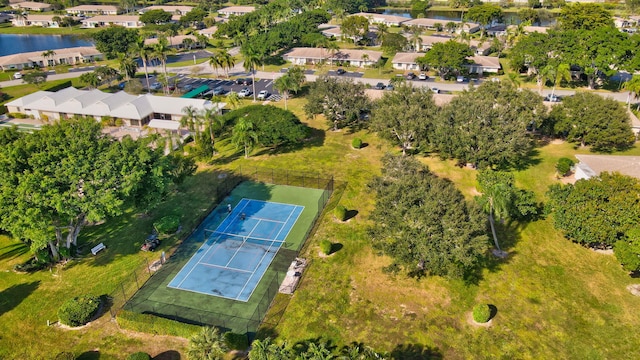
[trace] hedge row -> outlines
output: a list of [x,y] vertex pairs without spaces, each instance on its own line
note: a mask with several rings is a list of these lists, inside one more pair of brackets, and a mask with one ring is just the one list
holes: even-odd
[[135,331],[155,334],[160,335],[165,335],[176,336],[185,338],[189,338],[200,331],[201,327],[196,325],[186,324],[171,320],[147,314],[141,314],[129,311],[122,310],[117,317],[117,322],[121,328],[123,328]]

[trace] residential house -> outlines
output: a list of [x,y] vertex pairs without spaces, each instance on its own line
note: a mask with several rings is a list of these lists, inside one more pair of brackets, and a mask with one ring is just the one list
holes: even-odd
[[378,14],[374,13],[369,13],[359,12],[361,13],[356,13],[349,16],[360,16],[364,17],[368,19],[370,24],[384,24],[388,26],[399,26],[407,21],[411,20],[411,18],[401,16],[393,15]]
[[227,104],[223,103],[213,103],[209,100],[156,96],[151,94],[137,95],[131,95],[123,91],[115,93],[107,93],[97,90],[78,90],[72,86],[56,92],[39,91],[6,103],[9,112],[23,113],[37,119],[44,119],[57,120],[70,118],[74,116],[93,116],[98,122],[104,118],[121,119],[126,126],[141,127],[147,125],[154,127],[154,120],[161,120],[155,122],[158,128],[167,129],[172,127],[179,128],[180,119],[185,115],[184,109],[189,106],[201,111],[214,108],[221,109]]
[[140,21],[138,15],[99,15],[93,17],[82,20],[82,27],[87,28],[92,28],[110,26],[116,25],[117,26],[122,26],[128,28],[140,28],[144,26],[144,23]]
[[485,56],[489,54],[491,50],[491,39],[485,39],[484,41],[472,40],[470,40],[468,44],[475,53],[476,55]]
[[640,157],[636,156],[623,156],[601,155],[574,155],[579,161],[579,163],[575,165],[575,180],[586,179],[599,176],[603,172],[616,172],[628,176],[640,179]]
[[[199,42],[196,36],[192,35],[177,35],[175,36],[167,37],[168,42],[169,42],[168,46],[175,49],[179,49],[188,48],[185,44],[186,39],[191,39],[191,48],[203,47],[207,45]],[[149,45],[151,46],[158,43],[158,38],[151,38],[145,40],[145,45]]]
[[478,74],[482,75],[484,73],[497,73],[501,70],[501,65],[499,61],[499,58],[495,57],[475,55],[469,58],[470,64],[465,65],[465,66],[470,74]]
[[459,34],[462,30],[468,33],[474,33],[480,30],[480,25],[476,23],[458,21],[454,20],[447,20],[428,18],[417,18],[419,19],[414,19],[404,22],[403,25],[412,26],[416,26],[424,28],[428,30],[436,30],[438,23],[444,27],[446,24],[451,22],[457,25],[455,32]]
[[50,28],[58,28],[60,24],[52,19],[55,17],[60,17],[56,15],[53,15],[25,14],[24,17],[14,17],[11,21],[14,26],[19,27],[34,26]]
[[80,6],[71,7],[66,9],[66,12],[71,15],[118,15],[119,11],[118,7],[113,5],[78,5]]
[[321,33],[325,36],[329,38],[341,38],[342,34],[341,27],[337,25],[324,24],[320,24],[318,27]]
[[94,46],[88,47],[80,47],[57,49],[53,50],[53,54],[46,57],[42,57],[43,51],[38,51],[8,55],[0,57],[0,68],[2,71],[9,70],[19,70],[36,67],[42,67],[61,64],[78,65],[76,64],[89,63],[103,59],[103,56]]
[[[444,43],[446,42],[455,39],[452,37],[446,36],[430,35],[428,36],[420,36],[420,51],[427,51],[431,49],[435,43]],[[406,34],[405,37],[410,38],[410,35]],[[415,44],[411,45],[415,46]]]
[[212,38],[217,31],[218,27],[217,26],[213,26],[205,29],[199,30],[198,29],[198,33],[207,37],[208,38]]
[[256,8],[253,6],[229,6],[231,7],[226,7],[219,10],[218,9],[218,14],[227,18],[228,18],[233,15],[236,16],[240,16],[255,11]]
[[37,12],[43,12],[52,10],[52,5],[50,4],[39,2],[24,1],[22,2],[14,3],[9,6],[13,9],[20,10],[25,10]]
[[328,62],[357,67],[370,66],[379,62],[382,56],[382,52],[366,50],[342,49],[334,52],[321,48],[300,48],[292,49],[283,55],[284,60],[289,61],[295,65],[315,64],[323,62]]
[[417,63],[416,59],[425,55],[425,53],[415,52],[397,52],[392,61],[392,68],[399,70],[421,70]]
[[181,16],[186,14],[195,8],[191,6],[182,6],[158,5],[149,6],[144,8],[138,12],[142,14],[148,11],[153,10],[162,10],[171,14]]

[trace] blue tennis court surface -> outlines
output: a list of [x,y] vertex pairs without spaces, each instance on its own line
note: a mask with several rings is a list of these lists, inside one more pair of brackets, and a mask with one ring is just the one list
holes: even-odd
[[303,210],[303,206],[269,202],[256,200],[242,199],[215,230],[209,229],[205,230],[205,242],[170,282],[168,287],[248,302],[251,295]]

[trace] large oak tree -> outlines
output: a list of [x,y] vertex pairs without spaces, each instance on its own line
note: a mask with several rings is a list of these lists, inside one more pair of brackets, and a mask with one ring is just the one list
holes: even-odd
[[326,118],[334,131],[346,127],[353,127],[358,126],[362,113],[368,112],[370,105],[369,101],[364,92],[365,86],[361,83],[354,83],[351,79],[322,76],[311,84],[307,98],[308,102],[304,107],[307,116],[313,116],[319,114],[323,114]]
[[414,276],[429,275],[437,275],[461,279],[476,267],[488,248],[488,239],[486,235],[486,218],[475,204],[466,202],[463,196],[450,181],[441,179],[430,173],[428,169],[412,158],[387,155],[383,159],[382,175],[374,180],[370,186],[376,195],[376,206],[371,215],[374,225],[369,229],[374,246],[380,249],[393,258],[395,268],[401,268]]
[[128,137],[119,142],[109,136],[102,134],[100,126],[94,119],[65,120],[53,125],[45,126],[38,132],[16,136],[6,135],[3,139],[10,139],[0,150],[0,227],[17,237],[30,243],[34,251],[48,246],[54,258],[58,257],[59,247],[63,245],[68,248],[76,244],[79,233],[88,223],[102,220],[121,214],[128,205],[152,206],[164,195],[171,180],[169,159],[162,156],[160,150],[153,150],[146,141],[135,141]]

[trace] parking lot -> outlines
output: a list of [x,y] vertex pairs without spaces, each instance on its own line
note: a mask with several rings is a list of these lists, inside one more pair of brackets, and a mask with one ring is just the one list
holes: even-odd
[[[226,96],[231,92],[239,93],[243,88],[247,88],[253,92],[253,85],[251,84],[246,85],[242,84],[237,84],[235,79],[230,80],[226,79],[219,79],[197,78],[180,75],[174,77],[170,78],[169,84],[175,84],[175,88],[173,91],[180,93],[186,93],[201,86],[206,85],[211,90],[221,87],[223,90],[222,96]],[[256,97],[261,91],[266,90],[269,95],[265,100],[274,101],[278,101],[282,98],[277,91],[273,89],[273,80],[269,79],[256,79],[255,87]],[[160,91],[162,90],[154,88],[155,78],[150,78],[150,83],[153,90]],[[253,94],[246,96],[248,98],[253,98]],[[252,80],[251,77],[245,77],[244,79]],[[209,97],[213,94],[210,94],[206,97]]]

